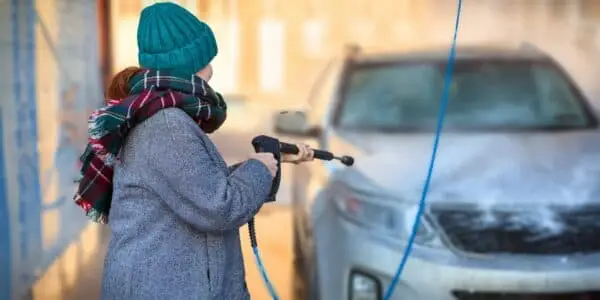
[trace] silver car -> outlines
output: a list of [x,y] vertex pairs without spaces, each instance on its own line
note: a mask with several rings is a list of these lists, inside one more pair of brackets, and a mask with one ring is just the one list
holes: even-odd
[[[530,47],[504,48],[470,47],[458,49],[446,119],[426,210],[414,249],[392,299],[411,300],[519,300],[548,299],[583,300],[600,299],[600,133],[594,111],[581,91],[556,61],[541,51]],[[310,111],[280,113],[275,120],[276,131],[283,136],[311,140],[313,145],[337,153],[354,155],[357,163],[351,169],[328,162],[298,165],[293,171],[294,285],[297,299],[348,300],[376,300],[382,298],[403,255],[431,155],[434,131],[438,117],[448,50],[432,50],[378,56],[354,51],[330,65],[316,83],[310,101]]]

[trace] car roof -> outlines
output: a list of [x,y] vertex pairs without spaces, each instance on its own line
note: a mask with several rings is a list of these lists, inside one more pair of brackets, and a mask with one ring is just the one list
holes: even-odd
[[[530,44],[524,43],[517,47],[497,46],[480,45],[476,46],[460,46],[456,48],[456,60],[472,60],[501,59],[514,60],[547,61],[552,59],[549,55]],[[443,47],[430,47],[414,50],[376,53],[372,52],[364,52],[360,50],[349,58],[355,63],[389,63],[405,61],[435,60],[444,61],[448,60],[449,52],[449,46]]]

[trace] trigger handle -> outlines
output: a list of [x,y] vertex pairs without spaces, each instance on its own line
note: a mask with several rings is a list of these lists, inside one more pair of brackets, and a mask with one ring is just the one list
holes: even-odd
[[252,145],[256,153],[266,153],[264,152],[272,153],[277,162],[277,171],[273,181],[270,193],[268,198],[265,202],[271,202],[275,201],[276,197],[279,187],[281,179],[281,154],[280,143],[278,139],[264,135],[256,136],[252,141]]

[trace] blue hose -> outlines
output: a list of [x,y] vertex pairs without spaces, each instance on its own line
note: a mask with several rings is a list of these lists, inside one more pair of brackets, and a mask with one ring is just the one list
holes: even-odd
[[449,98],[449,94],[452,78],[456,52],[456,47],[462,4],[462,0],[458,0],[457,11],[453,36],[452,43],[450,48],[441,103],[431,157],[426,178],[424,184],[414,224],[405,249],[404,254],[391,283],[385,293],[384,300],[390,300],[394,292],[396,286],[400,278],[411,252],[420,225],[420,221],[426,206],[426,200],[433,172],[442,130]]
[[278,300],[280,299],[269,277],[261,257],[257,242],[254,217],[248,223],[249,234],[251,245],[255,259],[256,264],[258,268],[264,283],[267,288],[272,300]]
[[278,300],[280,299],[274,287],[267,274],[266,269],[262,261],[258,247],[252,247],[255,258],[256,263],[258,267],[264,282],[267,288],[272,299],[273,300]]

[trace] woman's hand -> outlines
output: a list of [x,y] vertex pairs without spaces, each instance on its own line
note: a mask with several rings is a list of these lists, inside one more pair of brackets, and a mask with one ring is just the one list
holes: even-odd
[[308,145],[304,144],[296,144],[296,146],[299,150],[298,154],[282,154],[281,158],[282,162],[291,163],[297,164],[303,162],[312,161],[314,158],[314,152]]
[[254,153],[250,154],[249,159],[254,159],[259,161],[265,165],[268,169],[272,177],[275,177],[278,168],[277,167],[277,161],[272,153],[264,152],[260,152],[262,153]]

